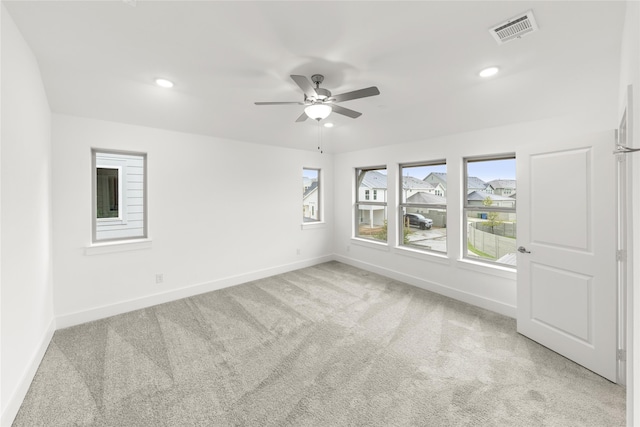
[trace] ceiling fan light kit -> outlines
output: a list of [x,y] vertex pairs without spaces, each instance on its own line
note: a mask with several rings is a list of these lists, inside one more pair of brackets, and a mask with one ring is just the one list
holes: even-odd
[[156,84],[161,87],[166,88],[172,88],[174,85],[175,84],[171,81],[167,79],[161,78],[157,78],[155,81]]
[[314,104],[307,106],[304,110],[305,114],[310,118],[319,121],[326,118],[331,114],[332,110],[331,106],[324,104]]
[[374,86],[333,96],[329,90],[318,86],[324,81],[324,76],[319,74],[313,74],[311,80],[315,86],[304,76],[298,75],[291,75],[292,80],[301,88],[304,94],[303,102],[255,102],[256,105],[288,105],[292,104],[305,105],[304,111],[295,122],[301,122],[309,118],[319,121],[324,119],[329,116],[332,112],[352,118],[358,118],[362,113],[336,105],[337,103],[350,100],[379,95],[380,91]]

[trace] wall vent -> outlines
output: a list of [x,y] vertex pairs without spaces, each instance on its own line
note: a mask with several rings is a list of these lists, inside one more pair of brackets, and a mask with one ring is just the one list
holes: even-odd
[[537,30],[538,28],[532,11],[530,10],[525,13],[512,18],[491,28],[489,31],[499,45],[507,42],[523,36]]

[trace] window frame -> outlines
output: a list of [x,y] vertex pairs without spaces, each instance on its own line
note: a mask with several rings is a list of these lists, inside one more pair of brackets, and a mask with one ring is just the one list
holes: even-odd
[[[123,150],[91,148],[91,184],[92,188],[91,193],[91,244],[116,243],[131,241],[138,241],[142,239],[148,239],[148,178],[147,153]],[[126,175],[126,165],[115,166],[102,164],[97,158],[101,154],[109,154],[141,157],[143,165],[143,220],[143,231],[142,235],[103,239],[97,239],[97,224],[112,223],[118,222],[123,224],[127,224],[126,203],[124,179]],[[119,168],[119,218],[97,218],[97,167],[104,168]]]
[[304,196],[306,189],[303,193],[303,201],[302,199],[303,210],[302,221],[303,225],[316,224],[324,222],[322,206],[323,208],[322,193],[321,191],[322,187],[322,172],[321,168],[313,167],[303,167],[303,179],[304,177],[304,172],[308,170],[317,172],[317,185],[316,189],[317,193],[317,205],[315,209],[318,217],[317,219],[309,219],[307,222],[305,219],[304,212]]
[[502,207],[498,206],[494,207],[490,206],[475,206],[469,204],[468,195],[468,185],[469,181],[468,170],[468,163],[472,163],[485,161],[506,160],[516,160],[516,153],[504,153],[502,154],[466,157],[463,158],[463,176],[461,196],[463,197],[462,204],[461,226],[462,230],[461,239],[461,256],[462,260],[480,263],[496,268],[507,268],[517,270],[517,265],[506,264],[477,256],[472,257],[468,255],[469,217],[469,212],[475,212],[479,213],[490,212],[506,212],[516,214],[516,222],[517,220],[517,199],[513,208]]
[[386,193],[389,189],[388,178],[388,167],[385,165],[380,165],[378,166],[360,167],[354,168],[355,176],[355,194],[354,201],[353,224],[354,225],[353,238],[362,240],[363,241],[372,242],[380,244],[388,245],[388,239],[383,241],[384,240],[363,237],[359,235],[360,217],[360,211],[359,206],[382,206],[384,211],[385,221],[387,221],[387,231],[388,229],[388,216],[387,218],[388,208],[387,197],[382,201],[375,200],[375,201],[370,200],[370,191],[367,199],[366,195],[369,190],[365,190],[365,196],[366,200],[360,200],[360,188],[359,175],[362,171],[364,178],[365,172],[382,170],[386,171],[387,181]]
[[449,233],[446,234],[446,251],[442,251],[420,247],[413,245],[404,244],[404,226],[405,228],[404,215],[405,209],[410,208],[424,208],[443,209],[446,215],[448,211],[448,203],[440,204],[407,203],[404,194],[404,183],[403,168],[427,166],[439,166],[444,165],[446,170],[448,170],[446,159],[437,159],[439,160],[423,161],[398,164],[398,175],[399,173],[398,186],[399,190],[398,195],[398,224],[397,244],[400,248],[416,250],[422,252],[433,254],[447,255],[449,248],[449,241],[448,237]]

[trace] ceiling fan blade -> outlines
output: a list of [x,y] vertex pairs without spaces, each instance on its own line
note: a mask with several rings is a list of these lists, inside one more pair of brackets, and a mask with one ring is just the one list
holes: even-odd
[[354,119],[362,115],[362,113],[336,105],[331,104],[331,107],[333,112],[347,116]]
[[358,90],[337,95],[331,96],[331,99],[335,102],[341,102],[349,100],[379,95],[380,93],[377,87],[373,86],[368,88]]
[[258,105],[286,105],[291,104],[304,105],[304,103],[300,102],[256,102],[253,104]]
[[305,76],[299,75],[289,75],[294,81],[302,90],[305,93],[306,97],[316,97],[316,92],[313,86],[309,80]]
[[301,122],[306,121],[308,117],[304,111],[296,120],[296,122]]

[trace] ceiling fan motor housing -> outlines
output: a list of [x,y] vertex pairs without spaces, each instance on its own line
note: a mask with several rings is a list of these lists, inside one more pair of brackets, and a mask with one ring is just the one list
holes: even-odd
[[331,92],[329,90],[322,88],[316,88],[315,90],[317,94],[316,99],[321,101],[325,100],[331,96]]

